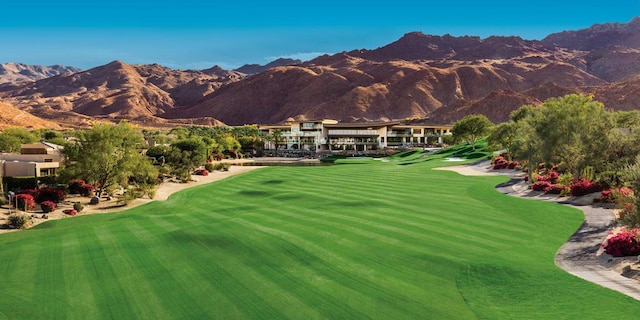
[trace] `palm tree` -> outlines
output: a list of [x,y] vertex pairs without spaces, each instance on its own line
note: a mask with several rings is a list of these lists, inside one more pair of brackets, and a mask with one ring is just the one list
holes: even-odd
[[281,141],[282,137],[282,131],[279,129],[275,129],[270,135],[272,140],[274,141],[275,147],[275,154],[276,158],[278,156],[278,152],[279,142]]

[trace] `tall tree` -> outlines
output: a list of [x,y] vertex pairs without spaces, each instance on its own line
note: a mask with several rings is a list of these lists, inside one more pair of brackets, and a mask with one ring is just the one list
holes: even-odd
[[488,135],[490,131],[493,126],[493,124],[486,116],[482,115],[467,115],[462,119],[454,123],[453,127],[451,131],[453,135],[456,139],[465,140],[472,144],[473,151],[475,149],[475,145],[479,139]]
[[0,152],[5,152],[12,153],[19,152],[22,144],[34,143],[38,141],[38,137],[29,131],[23,128],[15,127],[6,128],[1,134],[0,132]]
[[[147,157],[143,156],[138,149],[143,143],[143,137],[134,127],[122,121],[117,125],[96,125],[91,129],[78,133],[77,142],[68,146],[63,150],[67,160],[62,175],[71,178],[83,178],[89,183],[96,184],[97,195],[100,196],[104,191],[119,187],[127,187],[130,179],[135,176],[139,180],[151,181],[157,176],[157,172],[152,167]],[[141,173],[147,177],[140,177]]]

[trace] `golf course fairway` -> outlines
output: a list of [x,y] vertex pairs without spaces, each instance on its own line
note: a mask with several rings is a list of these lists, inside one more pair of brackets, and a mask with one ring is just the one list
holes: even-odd
[[640,314],[640,302],[570,275],[553,265],[555,252],[583,222],[582,212],[556,204],[514,198],[498,193],[494,187],[508,178],[502,176],[466,177],[450,171],[436,171],[431,168],[445,165],[446,153],[430,156],[417,153],[385,159],[345,159],[332,166],[270,167],[181,191],[165,201],[157,201],[119,213],[85,216],[48,222],[27,230],[0,235],[0,319],[458,319],[631,319]]

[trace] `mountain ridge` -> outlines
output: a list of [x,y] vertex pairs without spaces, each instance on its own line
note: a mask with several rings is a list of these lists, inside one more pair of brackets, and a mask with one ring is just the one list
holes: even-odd
[[[289,119],[298,120],[328,118],[349,122],[364,121],[379,121],[408,118],[428,118],[430,122],[451,123],[467,114],[484,113],[494,122],[506,121],[511,111],[523,104],[537,104],[553,96],[576,92],[593,93],[596,99],[607,103],[607,108],[624,110],[640,107],[633,104],[634,92],[640,92],[640,17],[625,24],[598,24],[586,29],[551,34],[542,40],[526,40],[516,36],[464,37],[426,35],[421,32],[409,32],[393,42],[375,49],[361,49],[320,56],[305,62],[288,59],[278,59],[264,66],[246,65],[246,69],[226,70],[217,66],[203,70],[174,70],[158,65],[131,65],[118,61],[77,73],[58,76],[29,83],[7,84],[0,86],[0,99],[35,115],[45,118],[68,121],[72,114],[115,121],[123,119],[149,124],[169,125],[181,122],[238,125],[256,123],[281,123]],[[261,67],[260,72],[249,74],[254,67]]]

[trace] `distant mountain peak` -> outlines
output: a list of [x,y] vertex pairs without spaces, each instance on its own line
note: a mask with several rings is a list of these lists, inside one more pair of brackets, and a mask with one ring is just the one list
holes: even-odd
[[250,75],[253,74],[257,74],[265,71],[271,68],[283,66],[296,65],[302,63],[302,61],[298,59],[284,58],[279,58],[265,65],[253,64],[246,64],[234,70],[235,71]]
[[21,63],[9,62],[4,64],[0,64],[0,84],[3,83],[31,82],[51,77],[58,75],[74,73],[81,71],[80,69],[73,67],[58,65],[45,66],[35,65],[29,65]]
[[544,44],[551,47],[556,46],[578,50],[592,50],[605,48],[614,46],[619,47],[636,49],[640,49],[640,17],[635,17],[627,23],[613,23],[595,24],[588,28],[574,31],[565,31],[552,34],[541,40]]

